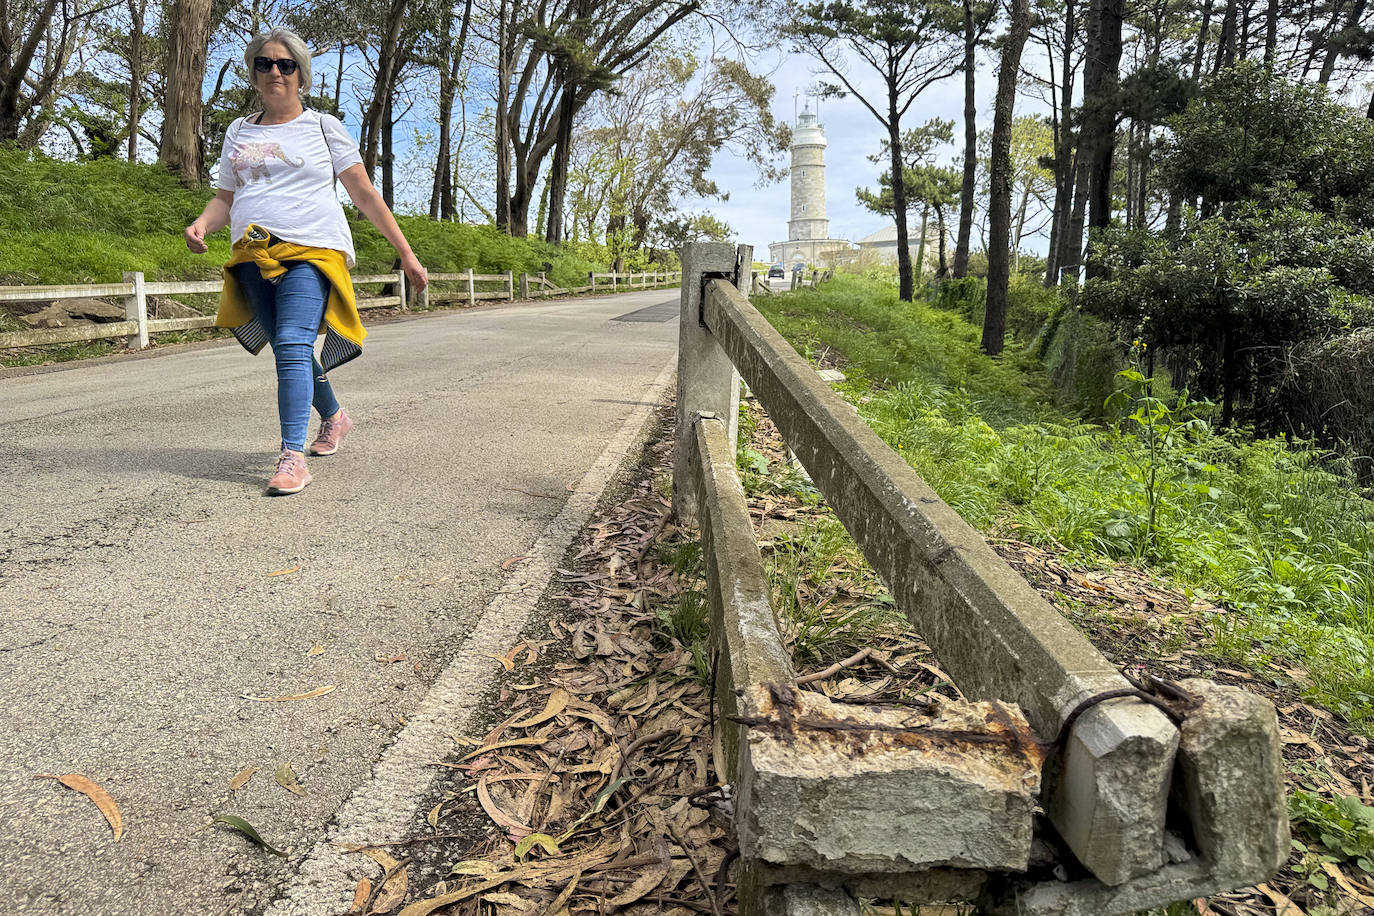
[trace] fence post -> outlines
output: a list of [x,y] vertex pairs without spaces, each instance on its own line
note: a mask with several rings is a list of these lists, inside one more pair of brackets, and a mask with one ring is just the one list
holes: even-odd
[[530,299],[530,285],[528,273],[522,272],[519,277],[520,293],[520,299],[525,300]]
[[422,310],[429,310],[429,283],[420,291],[419,298],[420,299],[419,306]]
[[408,305],[407,303],[409,290],[406,276],[403,270],[396,270],[396,287],[399,298],[401,311],[407,310]]
[[595,292],[596,285],[596,281],[594,272],[589,271],[588,274],[589,291]]
[[728,425],[728,441],[734,443],[737,432],[740,386],[739,375],[730,358],[702,321],[704,286],[709,279],[724,278],[738,287],[747,281],[748,267],[752,262],[752,246],[736,246],[720,242],[686,243],[682,252],[682,277],[674,466],[673,475],[673,503],[678,518],[688,523],[696,522],[699,497],[695,471],[695,422],[701,414],[711,413]]
[[474,272],[471,266],[467,271],[467,285],[469,304],[471,306],[475,305],[475,291]]
[[515,293],[513,271],[508,270],[505,277],[506,281],[508,297],[508,301],[514,301]]
[[123,281],[133,285],[132,295],[125,300],[125,310],[126,320],[137,321],[137,331],[129,336],[128,345],[130,349],[144,349],[149,345],[147,307],[144,276],[143,272],[123,272]]

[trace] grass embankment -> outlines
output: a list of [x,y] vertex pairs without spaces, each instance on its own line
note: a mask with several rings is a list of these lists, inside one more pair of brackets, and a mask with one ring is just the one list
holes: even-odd
[[[0,285],[78,284],[119,282],[124,271],[142,271],[148,280],[215,279],[231,253],[228,229],[207,238],[209,253],[197,256],[186,248],[182,230],[198,216],[214,191],[208,187],[186,189],[162,167],[107,160],[77,163],[58,161],[0,147]],[[422,216],[398,216],[398,220],[418,258],[431,273],[545,273],[554,284],[565,287],[585,285],[587,272],[608,270],[609,257],[603,247],[588,243],[561,249],[536,239],[510,238],[493,227],[434,221]],[[391,272],[396,254],[383,237],[352,208],[346,208],[357,252],[356,274]],[[0,367],[87,358],[123,349],[121,342],[93,341],[64,346],[27,349],[0,354]],[[223,334],[215,331],[193,331],[175,335],[160,334],[155,341],[161,345]],[[182,304],[206,314],[214,312],[215,296],[178,297]],[[27,329],[27,325],[0,306],[0,332]],[[435,283],[435,293],[456,295],[465,283]],[[646,264],[634,264],[633,270],[652,269]]]
[[[141,271],[156,280],[214,278],[230,253],[227,229],[209,238],[210,253],[196,256],[187,250],[181,232],[197,217],[213,192],[209,187],[186,189],[161,167],[110,160],[76,163],[58,161],[0,148],[0,284],[30,284],[117,282],[123,271]],[[511,239],[490,227],[431,221],[427,217],[399,216],[400,223],[419,259],[432,272],[539,272],[551,264],[550,279],[563,286],[583,284],[588,271],[607,269],[604,264],[532,239]],[[347,208],[358,257],[357,273],[390,271],[395,254],[387,242],[354,210]]]
[[1215,429],[1205,421],[1206,407],[1151,398],[1142,380],[1125,378],[1112,421],[1093,424],[1069,415],[1054,405],[1047,376],[1014,342],[1004,360],[988,360],[978,349],[979,331],[963,318],[922,303],[900,304],[892,287],[839,277],[825,288],[758,302],[760,308],[797,349],[815,359],[828,348],[842,354],[848,379],[840,389],[870,423],[963,517],[981,530],[1053,548],[1075,565],[1132,562],[1186,589],[1200,590],[1224,610],[1210,621],[1217,657],[1260,670],[1276,658],[1306,671],[1311,681],[1300,685],[1307,697],[1347,719],[1357,731],[1374,736],[1374,507],[1329,454]]

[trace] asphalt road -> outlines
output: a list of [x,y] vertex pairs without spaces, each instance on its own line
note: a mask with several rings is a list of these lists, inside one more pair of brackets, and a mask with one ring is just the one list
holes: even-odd
[[[333,383],[358,424],[337,456],[309,461],[314,483],[296,497],[263,496],[278,443],[271,355],[252,359],[235,344],[0,380],[0,735],[0,913],[108,916],[231,912],[265,905],[264,890],[286,886],[350,797],[361,795],[407,718],[422,714],[432,685],[448,676],[447,694],[475,696],[482,678],[450,661],[510,647],[465,644],[476,627],[488,641],[504,638],[500,591],[512,574],[508,560],[541,550],[553,557],[578,523],[573,501],[587,502],[628,447],[625,428],[643,418],[676,352],[676,291],[659,291],[423,317],[374,327],[362,358],[336,371]],[[42,774],[82,773],[108,790],[123,812],[125,835],[118,844],[94,804]],[[206,819],[217,812],[241,815],[293,857],[276,860]],[[272,776],[289,761],[306,795],[290,794]],[[290,696],[333,686],[317,698],[270,703],[245,698]],[[230,779],[247,767],[259,767],[246,786],[231,793]],[[386,808],[388,789],[373,787],[372,807]]]

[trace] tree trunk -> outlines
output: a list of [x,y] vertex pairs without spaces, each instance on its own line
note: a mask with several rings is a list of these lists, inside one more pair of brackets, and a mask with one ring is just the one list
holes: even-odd
[[907,197],[904,178],[899,115],[896,102],[897,96],[895,84],[889,82],[889,100],[888,123],[892,182],[899,276],[899,299],[907,303],[913,300],[914,289],[907,220]]
[[560,96],[557,138],[553,152],[550,171],[548,195],[549,203],[545,240],[553,245],[562,243],[568,166],[571,154],[575,101],[572,94],[572,87],[565,85]]
[[1019,205],[1017,211],[1011,243],[1011,268],[1013,273],[1019,271],[1019,253],[1025,225],[1029,199],[1031,195],[1030,183],[1028,181],[1023,188]]
[[131,38],[129,51],[130,81],[128,97],[129,113],[129,134],[127,146],[127,158],[129,162],[136,162],[142,95],[144,27],[144,11],[140,0],[129,0],[128,7],[131,19]]
[[463,17],[456,46],[447,43],[447,37],[451,32],[451,6],[445,5],[445,25],[442,33],[446,40],[440,62],[441,76],[439,116],[439,147],[436,157],[434,184],[430,204],[430,218],[435,219],[451,219],[455,211],[455,201],[452,182],[453,177],[452,148],[452,117],[457,85],[471,17],[472,0],[465,0]]
[[1213,69],[1214,74],[1227,67],[1234,65],[1236,56],[1237,0],[1227,0],[1226,8],[1218,41],[1218,50]]
[[914,272],[915,280],[920,280],[923,275],[923,264],[926,251],[930,208],[929,203],[924,203],[922,212],[920,235],[916,262],[914,266]]
[[935,205],[937,220],[938,241],[937,248],[938,264],[935,279],[944,279],[949,273],[947,261],[947,225],[943,206]]
[[1274,65],[1277,43],[1279,15],[1279,0],[1268,0],[1267,4],[1265,26],[1264,65],[1271,69]]
[[405,18],[407,0],[390,0],[384,32],[377,53],[376,74],[374,78],[372,97],[364,113],[360,130],[363,164],[370,178],[375,177],[386,107],[393,95],[402,61],[399,51],[400,34]]
[[510,24],[507,20],[507,0],[501,0],[498,13],[498,50],[495,119],[495,144],[496,148],[495,179],[496,227],[509,233],[510,227],[510,181],[509,132],[507,119],[509,104],[510,65],[509,60]]
[[1350,30],[1358,27],[1367,4],[1366,0],[1354,0],[1346,18],[1343,27],[1332,35],[1327,45],[1326,52],[1318,79],[1318,83],[1323,86],[1328,85],[1338,58],[1343,48],[1344,40],[1343,36]]
[[[1085,122],[1085,134],[1092,134],[1088,196],[1088,231],[1090,240],[1094,230],[1105,229],[1111,221],[1111,184],[1117,110],[1116,89],[1118,68],[1122,52],[1122,29],[1124,17],[1124,0],[1102,0],[1098,47],[1100,74],[1095,95],[1097,103],[1091,107],[1092,125],[1090,132]],[[1103,272],[1090,261],[1085,276],[1089,279]]]
[[345,57],[346,43],[341,40],[339,45],[335,84],[334,100],[335,110],[342,112],[341,99],[341,84],[345,66]]
[[1075,145],[1071,121],[1072,100],[1075,77],[1072,54],[1076,39],[1076,9],[1074,0],[1066,0],[1065,9],[1062,102],[1058,105],[1059,125],[1055,137],[1055,195],[1044,285],[1049,288],[1058,282],[1064,251],[1064,239],[1067,234],[1073,194],[1075,158],[1073,154]]
[[1214,0],[1205,0],[1202,10],[1194,56],[1192,72],[1192,79],[1196,82],[1200,77]]
[[443,3],[437,33],[439,45],[435,63],[439,76],[439,91],[437,117],[438,134],[428,210],[429,219],[436,220],[440,218],[443,198],[451,183],[450,161],[451,123],[456,90],[452,72],[452,63],[455,57],[450,39],[452,35],[452,3]]
[[392,95],[388,93],[384,107],[380,141],[381,149],[380,162],[382,174],[382,196],[388,207],[394,209],[394,163],[393,132],[394,124]]
[[202,88],[209,39],[211,0],[175,0],[170,15],[166,87],[162,138],[158,159],[187,185],[195,185],[204,180],[201,140]]
[[988,355],[998,356],[1004,348],[1009,274],[1009,242],[1011,179],[1012,167],[1010,147],[1016,83],[1022,52],[1029,30],[1029,0],[1012,0],[1010,28],[1004,40],[995,101],[989,173],[990,184],[987,293],[981,346]]
[[977,155],[976,99],[975,94],[976,68],[976,27],[972,0],[963,0],[964,32],[964,113],[965,141],[959,224],[953,266],[954,276],[958,279],[967,275],[976,187]]

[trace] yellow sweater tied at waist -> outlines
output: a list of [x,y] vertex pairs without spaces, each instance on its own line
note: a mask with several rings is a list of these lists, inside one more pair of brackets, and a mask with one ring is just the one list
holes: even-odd
[[241,239],[233,245],[231,258],[224,266],[224,281],[215,326],[229,328],[246,350],[256,355],[269,341],[268,333],[255,318],[251,305],[231,268],[239,264],[256,263],[264,279],[275,280],[286,274],[288,262],[307,262],[318,268],[330,282],[331,287],[321,326],[326,338],[319,357],[326,372],[360,355],[366,334],[357,309],[354,290],[344,254],[337,250],[296,244],[275,239],[268,231],[251,223]]

